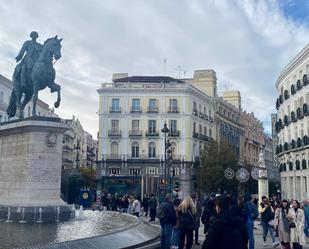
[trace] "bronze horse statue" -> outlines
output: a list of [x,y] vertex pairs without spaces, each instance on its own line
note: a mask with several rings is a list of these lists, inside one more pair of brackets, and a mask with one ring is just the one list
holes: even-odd
[[[61,99],[60,95],[61,87],[54,82],[56,73],[53,67],[53,60],[59,60],[61,57],[61,43],[62,39],[58,39],[56,35],[55,37],[46,40],[38,57],[34,64],[32,69],[29,73],[27,83],[27,85],[21,85],[21,77],[23,77],[18,69],[18,64],[15,70],[13,76],[13,89],[10,100],[9,105],[7,109],[7,113],[9,117],[14,117],[17,111],[19,119],[23,119],[23,111],[26,105],[31,99],[33,96],[33,104],[32,115],[36,117],[36,106],[38,98],[38,92],[49,86],[51,93],[57,92],[58,95],[57,100],[54,104],[55,108],[59,107]],[[21,64],[22,62],[18,63]]]

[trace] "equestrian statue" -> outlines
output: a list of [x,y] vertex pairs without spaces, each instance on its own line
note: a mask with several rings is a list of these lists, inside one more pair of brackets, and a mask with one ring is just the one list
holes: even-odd
[[62,38],[58,40],[57,36],[46,40],[43,45],[37,42],[38,34],[35,30],[30,33],[31,40],[26,41],[23,45],[19,53],[15,59],[18,64],[16,66],[12,77],[13,87],[7,112],[8,116],[11,117],[18,116],[19,119],[23,119],[23,111],[27,103],[33,98],[32,116],[36,116],[36,106],[38,98],[38,92],[49,86],[51,93],[57,92],[57,100],[54,104],[55,108],[59,107],[61,99],[60,95],[61,87],[54,82],[55,78],[55,69],[53,68],[54,60],[55,62],[61,58],[61,44]]

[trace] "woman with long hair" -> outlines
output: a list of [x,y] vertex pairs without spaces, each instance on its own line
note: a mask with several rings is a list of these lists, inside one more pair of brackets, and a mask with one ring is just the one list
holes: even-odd
[[179,221],[179,242],[178,247],[179,249],[183,249],[185,240],[186,238],[186,249],[191,249],[191,248],[193,244],[193,231],[195,227],[195,216],[197,212],[196,208],[192,199],[190,196],[187,196],[178,207],[177,210],[178,217]]
[[299,202],[297,200],[293,200],[292,205],[290,209],[288,214],[288,218],[290,222],[290,235],[291,243],[293,243],[293,248],[296,249],[302,249],[302,246],[306,244],[304,229],[305,221],[304,212],[300,206]]
[[278,229],[278,238],[281,243],[283,249],[290,249],[290,233],[289,222],[288,218],[289,208],[288,201],[286,200],[282,200],[281,204],[278,207],[275,212],[275,222],[274,220],[275,225]]

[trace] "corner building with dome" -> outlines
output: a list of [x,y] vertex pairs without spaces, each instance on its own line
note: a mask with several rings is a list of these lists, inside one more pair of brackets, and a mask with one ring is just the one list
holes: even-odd
[[309,44],[306,45],[281,72],[276,82],[276,88],[279,95],[276,101],[277,117],[275,128],[278,135],[278,144],[276,148],[276,154],[278,159],[281,181],[281,190],[282,198],[302,200],[309,198],[309,142],[308,138],[309,134],[309,112],[308,108],[309,102]]

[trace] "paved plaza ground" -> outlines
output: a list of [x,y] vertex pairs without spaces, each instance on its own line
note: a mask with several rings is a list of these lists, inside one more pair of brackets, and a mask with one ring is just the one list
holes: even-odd
[[[256,222],[255,227],[258,228],[254,230],[255,238],[255,249],[269,249],[273,248],[270,236],[268,236],[267,240],[268,246],[264,246],[263,244],[262,233],[262,227],[258,224],[260,223]],[[203,231],[204,227],[202,226],[200,227],[199,236],[199,241],[201,245],[195,245],[191,248],[194,249],[201,249],[202,244],[205,238]],[[307,245],[302,248],[304,249],[309,249],[309,241],[307,238]],[[154,224],[152,225],[159,226],[159,222],[158,219],[155,223],[151,223]],[[149,219],[146,217],[142,217],[143,219],[144,220],[148,222]],[[281,249],[281,247],[280,245],[275,248],[280,249]],[[276,239],[278,239],[277,236]]]

